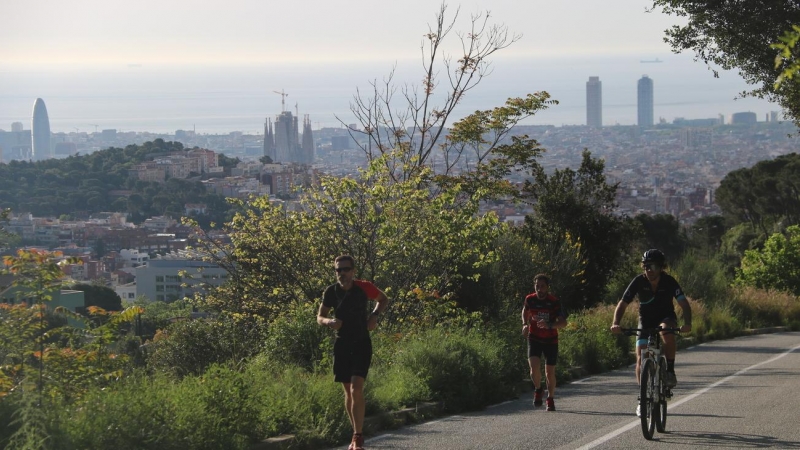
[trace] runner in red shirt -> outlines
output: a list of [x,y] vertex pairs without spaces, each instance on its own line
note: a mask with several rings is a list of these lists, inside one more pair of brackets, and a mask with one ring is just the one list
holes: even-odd
[[548,392],[546,411],[555,411],[554,398],[554,393],[556,386],[556,376],[555,371],[558,354],[558,329],[566,326],[566,320],[559,300],[549,292],[550,278],[544,274],[537,274],[534,278],[535,292],[526,296],[522,313],[523,328],[522,332],[528,341],[528,357],[531,378],[534,385],[534,406],[542,406],[543,387],[541,385],[541,357],[544,353],[546,363],[545,369]]

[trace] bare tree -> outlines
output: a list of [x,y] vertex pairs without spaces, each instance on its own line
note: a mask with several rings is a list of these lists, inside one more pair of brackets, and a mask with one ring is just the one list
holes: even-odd
[[[424,36],[421,45],[422,66],[424,73],[421,85],[405,84],[398,86],[394,83],[395,69],[381,82],[374,80],[370,83],[371,90],[367,92],[357,91],[349,107],[363,128],[359,130],[347,127],[351,136],[370,161],[385,155],[384,162],[396,180],[403,180],[424,166],[433,164],[434,151],[440,149],[443,163],[434,169],[438,173],[447,174],[460,162],[468,148],[475,149],[475,163],[481,162],[511,127],[487,127],[494,135],[485,139],[481,137],[471,142],[453,142],[445,138],[447,134],[446,124],[466,93],[476,87],[491,71],[489,56],[521,39],[520,34],[509,34],[507,26],[491,24],[489,11],[471,16],[469,32],[455,32],[461,43],[461,49],[457,59],[445,52],[442,45],[446,38],[453,32],[458,14],[458,9],[452,19],[447,19],[447,5],[442,2],[435,23]],[[432,95],[441,89],[447,89],[444,101],[437,104]],[[483,120],[492,115],[492,111],[486,111]],[[337,118],[346,127],[344,120]]]

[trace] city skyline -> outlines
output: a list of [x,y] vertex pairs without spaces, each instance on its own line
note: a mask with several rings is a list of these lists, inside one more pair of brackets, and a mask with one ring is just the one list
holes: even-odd
[[[158,2],[147,0],[123,7],[97,0],[83,0],[78,6],[47,0],[32,5],[10,4],[3,10],[16,19],[0,29],[0,37],[6,45],[0,48],[0,129],[8,130],[10,122],[28,122],[32,100],[46,98],[53,132],[67,132],[103,129],[166,132],[196,129],[198,133],[263,133],[264,119],[279,114],[281,101],[274,92],[286,90],[288,103],[308,115],[315,128],[354,123],[347,106],[356,92],[394,72],[397,85],[419,86],[419,50],[429,25],[433,23],[440,5],[414,0],[406,3],[384,5],[358,0],[337,8],[324,2],[267,4],[253,0],[233,0],[223,5],[200,6],[186,1]],[[663,30],[682,20],[656,11],[646,12],[650,0],[625,0],[604,4],[588,0],[577,0],[569,5],[547,1],[519,2],[502,0],[461,2],[459,16],[443,50],[457,61],[460,47],[456,32],[468,30],[471,14],[491,10],[490,23],[507,25],[510,34],[522,34],[519,40],[491,57],[491,75],[466,97],[451,119],[455,120],[478,109],[491,109],[508,99],[547,90],[558,103],[523,123],[578,126],[586,121],[584,85],[587,75],[603,79],[603,124],[634,124],[636,98],[628,86],[642,73],[641,61],[660,61],[648,68],[661,81],[666,105],[655,104],[666,121],[679,116],[712,117],[753,110],[761,118],[779,107],[757,99],[732,100],[748,87],[737,73],[721,70],[719,80],[690,54],[674,55],[663,41]],[[447,85],[444,73],[439,72],[440,91]],[[459,5],[451,5],[446,16],[452,18]],[[168,19],[187,26],[163,26]]]

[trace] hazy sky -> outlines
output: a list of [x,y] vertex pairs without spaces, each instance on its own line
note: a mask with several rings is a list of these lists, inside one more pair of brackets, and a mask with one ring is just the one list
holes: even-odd
[[[2,2],[3,25],[0,30],[0,69],[41,63],[87,64],[143,64],[172,63],[267,64],[279,62],[365,60],[383,59],[394,60],[418,57],[420,39],[437,12],[439,3],[432,0],[379,1],[374,0],[322,1],[231,0],[210,2],[191,0],[21,0]],[[642,57],[669,52],[663,40],[663,30],[680,21],[659,12],[645,13],[651,2],[647,0],[526,0],[470,0],[448,5],[451,13],[460,8],[459,24],[465,25],[472,13],[490,10],[494,20],[507,25],[510,31],[523,34],[522,40],[503,52],[503,57],[626,54]]]

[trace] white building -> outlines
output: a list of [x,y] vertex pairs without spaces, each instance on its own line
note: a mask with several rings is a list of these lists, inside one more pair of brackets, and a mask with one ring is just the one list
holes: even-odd
[[227,280],[229,272],[215,264],[201,261],[186,259],[152,259],[145,265],[136,268],[136,296],[144,296],[153,301],[174,301],[191,295],[202,290],[204,285],[219,286]]

